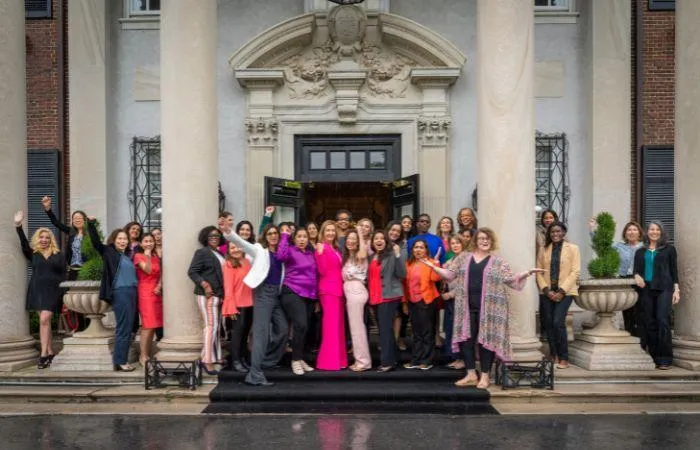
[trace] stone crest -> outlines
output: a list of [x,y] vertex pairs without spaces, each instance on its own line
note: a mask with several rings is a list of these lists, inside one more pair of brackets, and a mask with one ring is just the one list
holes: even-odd
[[333,50],[337,52],[343,57],[351,57],[356,52],[361,50],[361,43],[364,39],[367,21],[364,11],[355,6],[340,6],[333,9],[330,14],[328,19],[328,23],[330,35],[333,42]]

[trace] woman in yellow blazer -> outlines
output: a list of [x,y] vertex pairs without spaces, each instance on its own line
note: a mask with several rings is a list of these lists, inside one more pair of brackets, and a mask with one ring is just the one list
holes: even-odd
[[563,369],[568,368],[568,347],[566,325],[566,315],[574,297],[578,295],[578,281],[580,273],[580,253],[578,247],[564,240],[567,232],[567,227],[559,221],[551,223],[547,230],[545,246],[539,253],[537,260],[537,267],[546,271],[537,274],[537,283],[541,294],[540,309],[540,316],[546,331],[551,354],[558,368]]

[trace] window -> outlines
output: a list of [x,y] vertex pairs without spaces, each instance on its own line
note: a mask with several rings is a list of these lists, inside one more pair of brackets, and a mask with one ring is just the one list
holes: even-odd
[[48,18],[52,18],[52,4],[51,0],[25,0],[25,18],[29,19]]
[[156,15],[160,14],[160,0],[129,0],[129,15]]
[[564,133],[550,134],[549,135],[536,132],[536,164],[535,168],[536,190],[536,205],[538,212],[547,209],[552,209],[557,212],[561,221],[566,223],[568,214],[568,202],[570,195],[568,164],[568,142]]
[[577,21],[578,14],[576,6],[576,0],[534,0],[535,18],[535,24],[548,23],[576,23]]
[[535,0],[535,10],[556,10],[569,11],[569,0]]
[[675,11],[675,0],[649,0],[648,5],[648,9],[651,11]]

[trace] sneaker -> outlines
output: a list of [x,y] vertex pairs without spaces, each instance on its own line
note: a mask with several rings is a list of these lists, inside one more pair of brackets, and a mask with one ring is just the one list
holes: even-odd
[[420,366],[411,362],[407,362],[409,363],[406,363],[402,366],[406,369],[415,369],[420,367]]
[[298,360],[294,361],[292,361],[291,366],[292,370],[295,375],[304,375],[305,373],[302,363],[304,361]]
[[304,360],[302,360],[300,361],[304,372],[313,372],[315,369],[307,364]]
[[420,364],[420,365],[416,367],[418,368],[425,371],[429,370],[433,368],[433,365],[431,364]]

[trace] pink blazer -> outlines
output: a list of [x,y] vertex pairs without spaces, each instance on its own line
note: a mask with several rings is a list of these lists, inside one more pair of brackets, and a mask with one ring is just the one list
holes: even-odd
[[342,261],[342,256],[340,252],[325,242],[322,255],[314,250],[314,256],[316,260],[319,274],[318,289],[319,295],[326,294],[341,297],[343,296]]

